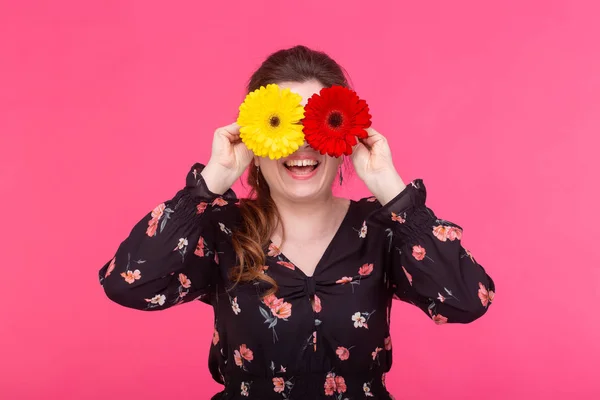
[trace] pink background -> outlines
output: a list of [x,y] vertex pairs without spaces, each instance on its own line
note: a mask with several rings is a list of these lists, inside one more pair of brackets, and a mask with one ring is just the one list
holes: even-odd
[[[396,301],[393,316],[395,364],[387,382],[397,399],[599,399],[598,362],[600,264],[597,221],[600,117],[600,10],[594,1],[464,1],[239,1],[72,1],[3,1],[0,5],[0,173],[1,217],[0,399],[207,399],[219,389],[207,372],[207,356],[212,330],[212,310],[200,302],[153,314],[122,308],[106,300],[95,275],[138,219],[183,186],[185,174],[193,161],[208,161],[212,131],[235,120],[247,77],[271,51],[301,43],[326,51],[349,70],[357,92],[370,103],[375,127],[388,137],[403,179],[424,178],[430,192],[429,204],[441,216],[465,227],[464,242],[494,278],[498,286],[496,302],[484,318],[468,326],[435,326],[416,308]],[[356,198],[367,194],[357,176],[342,192]]]

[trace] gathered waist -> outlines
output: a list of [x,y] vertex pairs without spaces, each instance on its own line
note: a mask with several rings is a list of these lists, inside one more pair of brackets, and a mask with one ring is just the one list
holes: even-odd
[[275,399],[298,400],[332,399],[357,398],[368,398],[376,400],[388,400],[392,398],[385,388],[385,374],[381,373],[351,374],[340,372],[331,371],[327,373],[305,373],[296,375],[275,373],[271,376],[257,376],[240,371],[231,375],[225,376],[225,390],[211,398],[215,400],[254,399],[266,400]]

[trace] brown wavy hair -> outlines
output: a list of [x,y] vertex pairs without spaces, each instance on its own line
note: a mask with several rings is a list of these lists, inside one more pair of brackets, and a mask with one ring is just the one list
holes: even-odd
[[[248,198],[240,200],[240,209],[242,222],[233,234],[233,244],[238,260],[238,266],[231,271],[231,279],[237,284],[241,282],[262,281],[270,284],[271,288],[264,293],[265,296],[277,292],[277,283],[268,275],[263,273],[266,262],[265,254],[272,235],[280,220],[280,216],[276,206],[270,194],[270,190],[260,170],[251,163],[247,176],[247,183],[250,187]],[[287,49],[283,49],[271,54],[252,75],[247,86],[247,94],[269,83],[318,81],[325,87],[330,87],[334,85],[349,87],[347,75],[342,67],[324,52],[318,51],[300,45]]]

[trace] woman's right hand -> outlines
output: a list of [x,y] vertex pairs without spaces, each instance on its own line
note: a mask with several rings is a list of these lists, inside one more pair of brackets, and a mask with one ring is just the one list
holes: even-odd
[[210,191],[217,194],[224,194],[242,174],[253,159],[253,154],[240,139],[240,127],[237,122],[223,127],[218,128],[215,132],[212,144],[212,152],[209,161],[202,172],[202,175]]

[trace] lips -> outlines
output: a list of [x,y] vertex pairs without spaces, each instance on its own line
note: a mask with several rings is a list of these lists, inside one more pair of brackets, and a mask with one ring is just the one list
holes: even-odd
[[293,178],[298,179],[306,179],[314,175],[321,163],[314,157],[308,155],[303,156],[290,157],[283,162],[284,166]]

